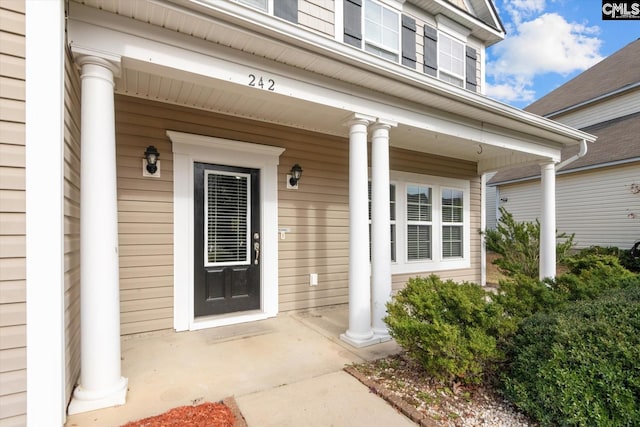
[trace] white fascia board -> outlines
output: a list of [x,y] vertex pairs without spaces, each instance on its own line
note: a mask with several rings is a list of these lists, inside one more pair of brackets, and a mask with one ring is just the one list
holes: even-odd
[[[540,138],[537,146],[530,143],[535,137],[488,125],[454,116],[427,114],[368,98],[370,93],[359,95],[345,87],[326,87],[314,82],[301,80],[305,77],[293,75],[281,65],[246,54],[219,47],[214,52],[209,44],[174,32],[173,44],[162,43],[147,37],[141,37],[86,23],[70,20],[69,27],[69,37],[73,48],[84,48],[122,57],[123,67],[148,72],[157,72],[160,66],[164,75],[180,79],[188,78],[210,86],[214,84],[212,79],[237,84],[239,88],[247,89],[248,74],[259,72],[267,78],[272,78],[278,82],[274,93],[344,110],[346,115],[356,112],[376,117],[384,117],[396,122],[414,127],[448,135],[453,135],[476,142],[550,158],[555,156],[555,148],[542,145],[551,143]],[[179,42],[183,38],[193,43],[189,46]]]
[[[516,121],[537,128],[531,132],[545,131],[576,144],[583,140],[593,142],[595,137],[554,121],[532,114],[478,94],[425,75],[420,75],[399,65],[383,60],[372,60],[371,55],[362,50],[299,28],[281,19],[277,19],[231,2],[218,2],[215,9],[201,1],[172,0],[176,3],[186,4],[191,7],[198,5],[209,10],[229,16],[261,26],[261,31],[274,33],[281,38],[286,37],[287,43],[274,39],[269,41],[288,47],[291,52],[298,46],[317,52],[339,62],[363,69],[391,80],[389,87],[400,84],[413,86],[418,91],[425,91],[454,100],[462,106],[482,110],[494,116]],[[82,21],[177,47],[181,50],[187,49],[211,55],[211,43],[147,24],[136,22],[130,19],[71,2],[70,35],[75,21]],[[212,19],[212,17],[184,7],[153,1],[158,5],[165,6],[172,10],[202,19]],[[242,59],[227,58],[228,62],[239,61],[246,64],[257,59],[247,59],[247,55]],[[218,45],[216,55],[223,59],[224,47]],[[243,31],[256,37],[256,33],[233,26],[233,31]],[[224,22],[215,22],[221,29],[231,25]],[[148,58],[142,58],[142,61],[151,63]]]

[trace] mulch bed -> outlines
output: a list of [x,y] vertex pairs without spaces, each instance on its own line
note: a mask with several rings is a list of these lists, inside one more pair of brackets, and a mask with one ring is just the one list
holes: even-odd
[[239,409],[233,397],[229,397],[218,403],[208,402],[191,406],[185,406],[174,408],[162,414],[127,423],[121,427],[176,427],[180,426],[197,427],[247,427],[246,422]]

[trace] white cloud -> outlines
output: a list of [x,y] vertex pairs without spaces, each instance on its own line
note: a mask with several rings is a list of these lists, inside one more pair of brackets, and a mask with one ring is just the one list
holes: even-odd
[[507,38],[492,48],[487,66],[487,75],[490,79],[486,94],[508,102],[533,100],[536,94],[533,90],[534,79],[549,73],[559,74],[564,76],[577,71],[583,71],[603,59],[599,53],[601,41],[597,36],[599,32],[599,27],[568,21],[557,13],[541,13],[546,7],[545,0],[512,0],[504,6],[512,20],[511,31]]

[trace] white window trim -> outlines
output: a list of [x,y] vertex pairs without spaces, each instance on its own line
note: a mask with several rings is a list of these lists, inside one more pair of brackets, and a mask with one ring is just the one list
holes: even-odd
[[[390,175],[391,181],[396,187],[396,262],[391,263],[392,274],[407,274],[433,272],[447,270],[471,268],[471,231],[470,181],[459,179],[416,174],[403,172],[391,171]],[[409,261],[407,253],[407,240],[406,187],[411,184],[418,184],[432,188],[433,205],[432,210],[432,260]],[[447,258],[442,257],[442,189],[454,189],[463,191],[463,257]]]
[[[365,10],[366,6],[366,0],[362,4],[362,12],[361,16],[362,22],[362,36],[363,50],[368,52],[366,46],[369,44],[388,53],[396,55],[395,62],[399,62],[401,57],[402,29],[402,8],[396,1],[372,0],[368,0],[379,5],[396,13],[398,18],[397,20],[398,42],[394,50],[390,50],[386,47],[373,42],[368,41],[366,33],[366,22],[365,18],[366,12]],[[388,58],[382,57],[370,52],[373,56],[374,55],[386,60],[391,60]]]
[[[438,63],[438,73],[441,80],[443,75],[451,77],[455,79],[460,79],[461,84],[457,86],[465,88],[466,74],[466,43],[463,41],[451,35],[441,31],[439,34],[437,49],[438,49],[437,55]],[[442,36],[462,44],[462,74],[457,74],[453,71],[444,69],[440,61],[440,50],[442,46]]]
[[247,1],[239,0],[234,0],[238,3],[243,6],[251,8],[259,11],[264,12],[270,15],[273,15],[274,5],[274,0],[267,0],[267,10],[265,10],[261,8],[251,4]]
[[[278,312],[278,220],[277,165],[284,148],[249,143],[172,131],[166,131],[172,142],[174,170],[174,328],[178,331],[195,330],[260,320],[276,316]],[[260,193],[262,246],[261,279],[261,306],[259,310],[228,315],[212,316],[196,319],[194,315],[193,298],[194,233],[193,174],[194,162],[201,162],[258,169],[260,170]]]

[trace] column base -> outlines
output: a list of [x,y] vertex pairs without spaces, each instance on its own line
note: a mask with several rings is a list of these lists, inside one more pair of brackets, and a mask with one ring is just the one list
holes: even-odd
[[392,338],[389,333],[387,328],[383,328],[377,329],[379,328],[373,328],[374,337],[379,339],[381,343],[382,342],[390,341]]
[[126,395],[128,387],[128,378],[121,377],[115,386],[107,390],[102,390],[94,391],[83,389],[81,385],[76,388],[68,408],[68,414],[71,415],[109,407],[123,405],[126,401]]
[[380,338],[372,334],[365,335],[355,336],[348,331],[340,335],[340,340],[344,341],[354,347],[359,348],[365,347],[380,343]]

